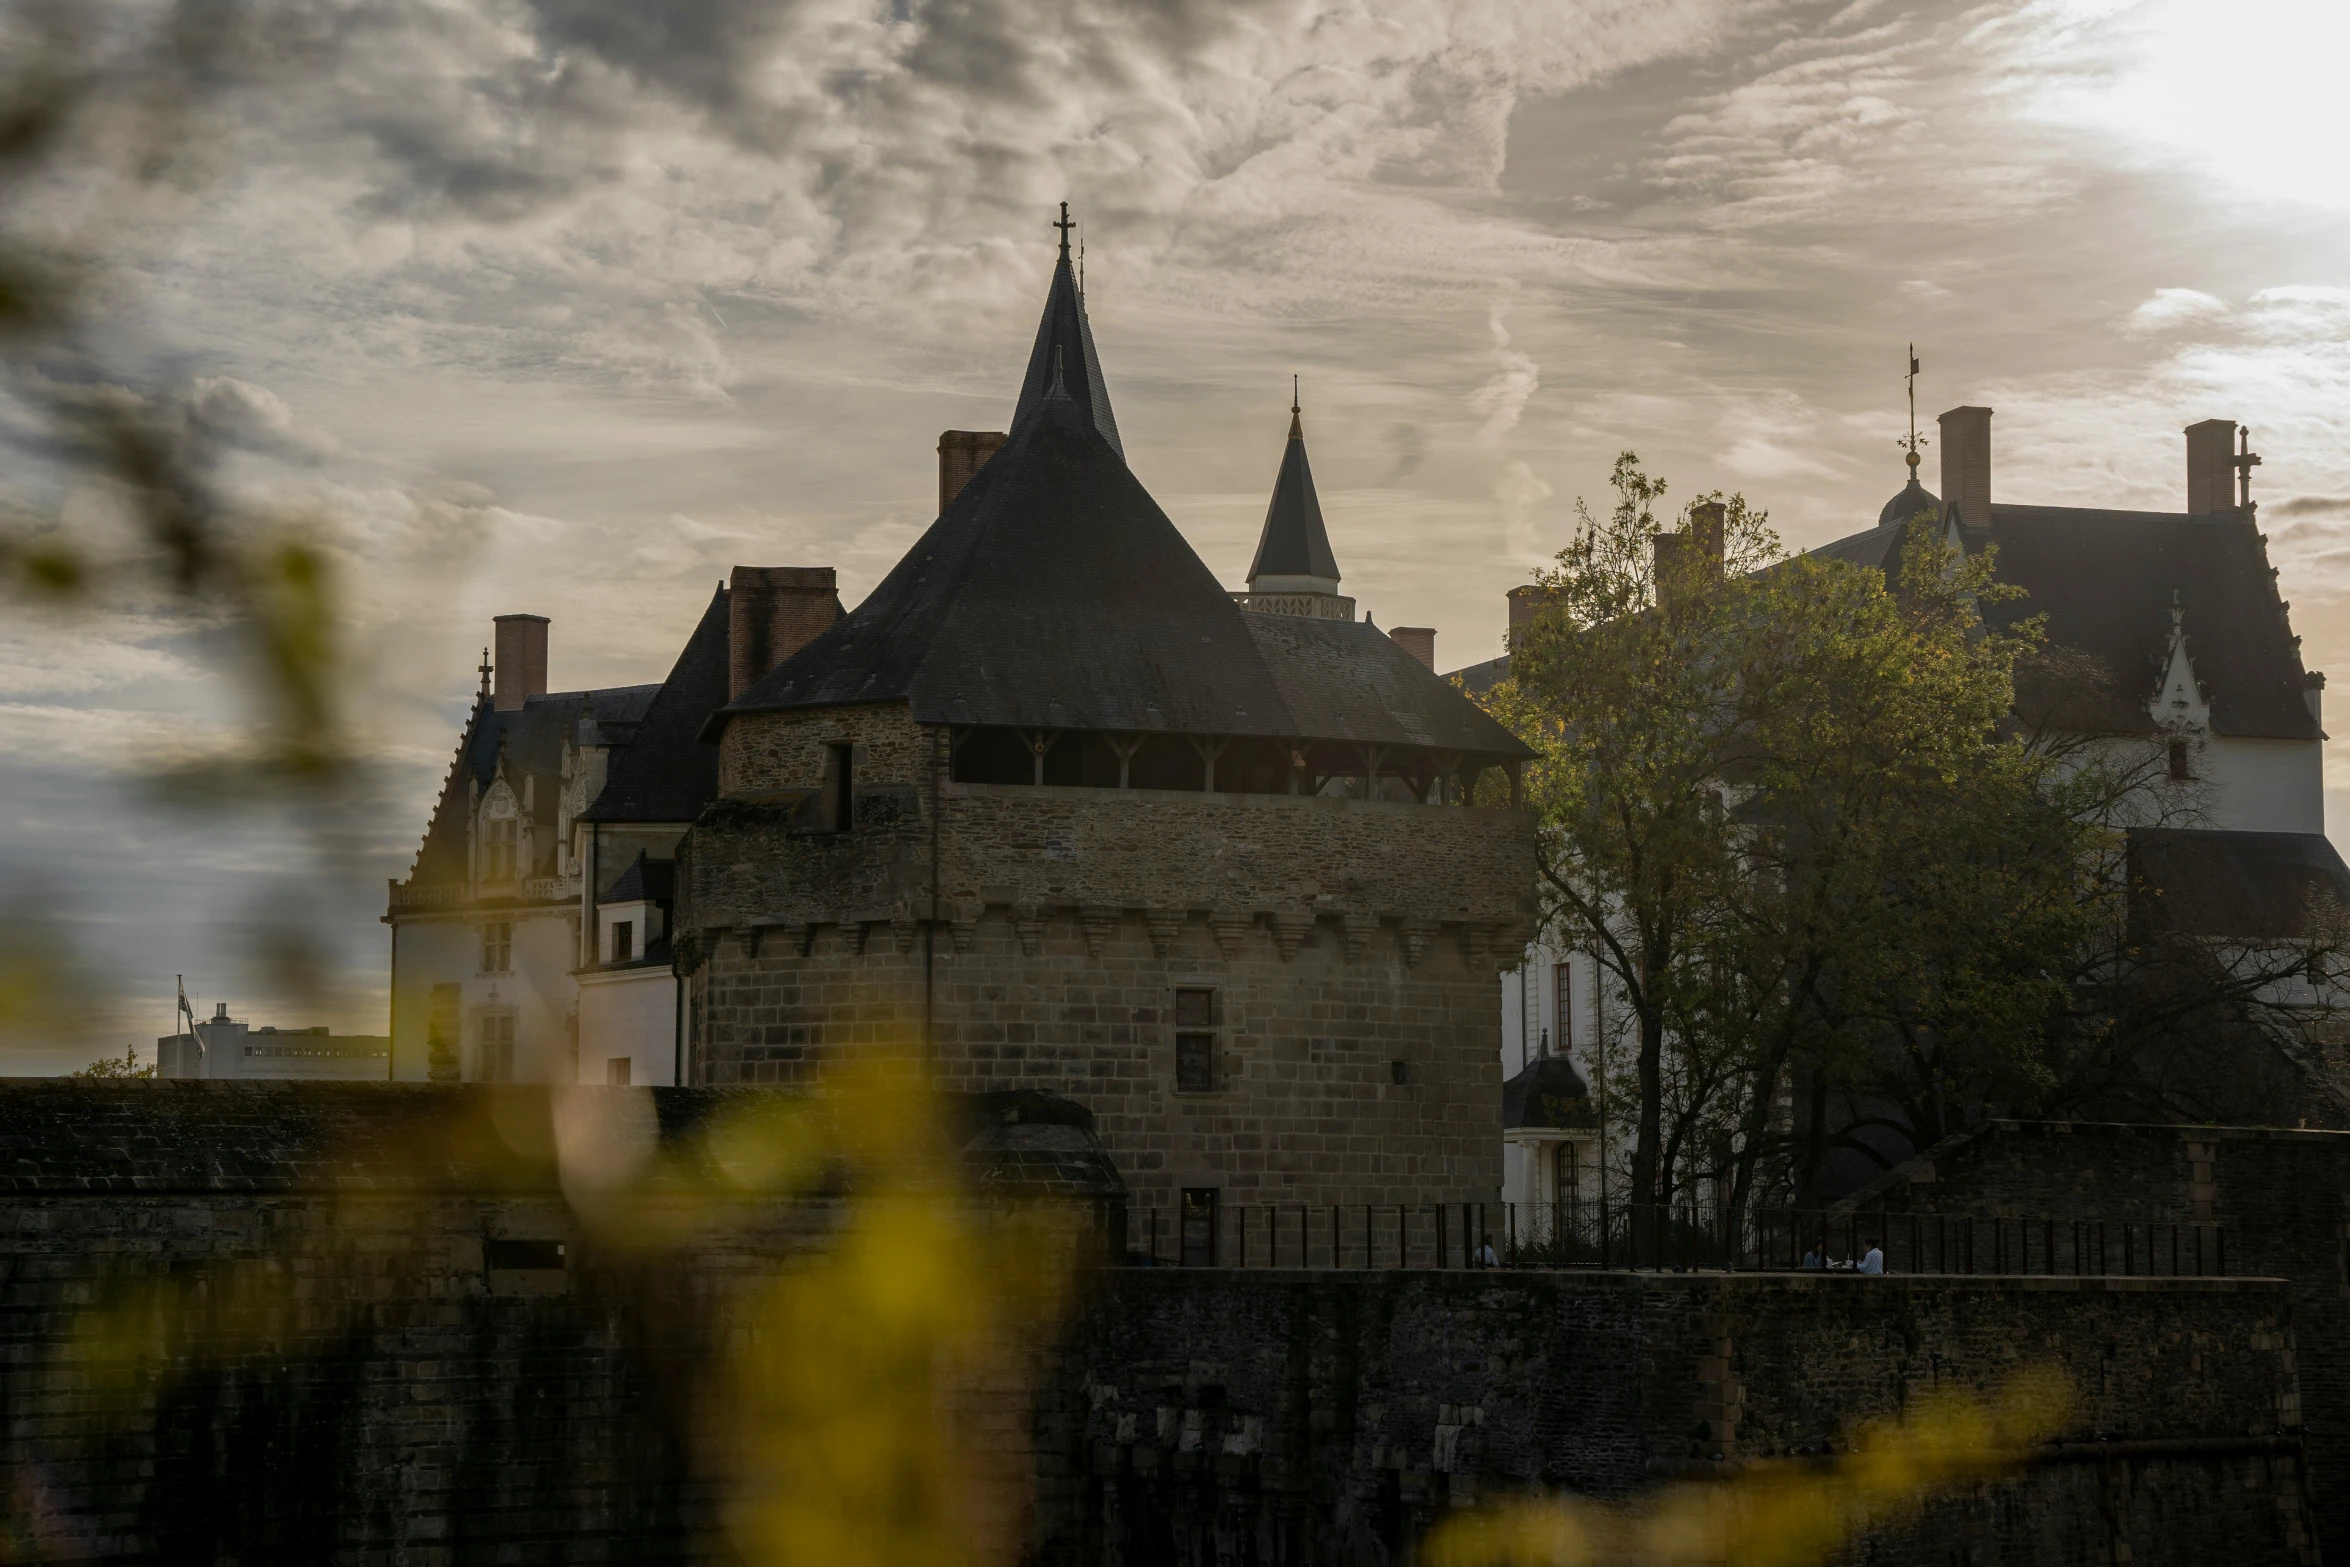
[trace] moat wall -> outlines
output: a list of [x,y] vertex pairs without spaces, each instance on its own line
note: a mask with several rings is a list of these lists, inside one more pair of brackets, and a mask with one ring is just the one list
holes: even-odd
[[2106,1245],[2119,1265],[2121,1224],[2214,1225],[2225,1235],[2228,1271],[2290,1280],[2318,1537],[2338,1556],[2350,1554],[2350,1133],[2269,1128],[1995,1121],[1949,1139],[1850,1199],[1855,1209],[2106,1221]]
[[[418,1086],[164,1083],[0,1088],[0,1475],[15,1558],[109,1562],[685,1562],[738,1560],[701,1394],[728,1335],[756,1329],[745,1288],[831,1243],[838,1202],[702,1204],[673,1218],[699,1227],[653,1267],[582,1217],[600,1200],[548,1157],[569,1116],[602,1116],[672,1149],[745,1092],[595,1090],[553,1113],[531,1092]],[[2277,1282],[1108,1269],[1093,1273],[1058,1344],[1038,1344],[1035,1389],[977,1413],[993,1453],[1032,1473],[1024,1532],[1037,1562],[1401,1562],[1444,1513],[1529,1488],[1616,1497],[1753,1460],[1816,1460],[1843,1447],[1859,1419],[1898,1414],[1934,1389],[1990,1389],[2027,1364],[2062,1369],[2080,1400],[2061,1438],[2016,1473],[1879,1524],[1860,1553],[1869,1561],[2086,1562],[2272,1562],[2306,1562],[2291,1305]]]

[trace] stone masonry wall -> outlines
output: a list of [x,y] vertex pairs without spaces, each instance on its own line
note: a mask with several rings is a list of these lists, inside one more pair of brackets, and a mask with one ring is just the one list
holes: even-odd
[[[1181,1187],[1219,1187],[1229,1202],[1413,1203],[1497,1200],[1500,1170],[1497,988],[1489,972],[1451,951],[1428,952],[1415,968],[1393,953],[1349,959],[1334,932],[1306,941],[1286,962],[1263,931],[1225,947],[1196,916],[1157,942],[1139,917],[1124,914],[1091,931],[1065,915],[1023,932],[1008,914],[994,914],[930,955],[938,1083],[953,1090],[1040,1088],[1073,1097],[1094,1111],[1096,1132],[1141,1203],[1166,1207]],[[918,937],[902,950],[877,926],[860,951],[840,929],[819,930],[805,953],[772,936],[719,943],[694,981],[697,1077],[758,1082],[804,1081],[825,1051],[920,1047],[926,954]],[[1215,990],[1216,1086],[1204,1093],[1177,1090],[1173,1004],[1178,985]]]
[[1534,1273],[1372,1274],[1139,1272],[1116,1277],[1058,1359],[1039,1414],[1041,1558],[1059,1564],[1144,1560],[1399,1561],[1446,1511],[1527,1490],[1623,1496],[1663,1478],[1725,1477],[1739,1460],[1814,1461],[1847,1448],[1861,1419],[1896,1416],[1933,1391],[1989,1392],[2026,1364],[2059,1369],[2077,1393],[2068,1428],[2009,1478],[1957,1488],[1911,1516],[1882,1519],[1850,1556],[1873,1563],[2308,1562],[2285,1294],[2274,1282],[1696,1277]]
[[[669,1184],[619,1223],[596,1177],[619,1139],[649,1137],[680,1176],[705,1167],[696,1128],[770,1101],[746,1092],[434,1088],[418,1084],[34,1083],[0,1086],[0,1476],[10,1555],[33,1560],[466,1564],[735,1562],[727,1489],[744,1461],[737,1434],[702,1401],[729,1346],[758,1341],[766,1283],[832,1236],[832,1202],[686,1200]],[[2275,1281],[1263,1271],[1155,1268],[1096,1273],[1030,1397],[975,1389],[955,1418],[1011,1476],[992,1496],[1027,1528],[1038,1563],[1214,1560],[1400,1564],[1442,1512],[1532,1487],[1617,1495],[1750,1460],[1811,1459],[1843,1447],[1856,1419],[1898,1412],[1935,1388],[1986,1388],[2027,1362],[2059,1366],[2080,1394],[2072,1425],[2013,1478],[1960,1490],[1911,1517],[1880,1519],[1854,1558],[1887,1563],[2305,1563],[2290,1306]]]
[[[928,1049],[943,1087],[1052,1089],[1089,1105],[1104,1143],[1144,1202],[1167,1204],[1181,1187],[1218,1187],[1231,1201],[1332,1203],[1496,1201],[1500,1177],[1497,974],[1525,931],[1532,827],[1518,811],[1294,797],[955,784],[932,774],[947,736],[912,723],[901,706],[738,718],[726,732],[725,798],[703,815],[686,844],[679,923],[687,989],[689,1073],[701,1082],[798,1082],[816,1073],[828,1051]],[[1176,1090],[1174,992],[1213,990],[1216,1074],[1207,1092]],[[836,746],[852,746],[857,821],[842,833],[817,808]]]
[[[1860,1194],[1857,1203],[1891,1210],[2088,1218],[2168,1224],[2215,1223],[2224,1229],[2230,1273],[2277,1276],[2292,1281],[2297,1351],[2319,1537],[2336,1554],[2350,1552],[2350,1134],[2326,1131],[2077,1123],[1993,1122],[1943,1143]],[[2117,1268],[2120,1243],[2108,1239]]]

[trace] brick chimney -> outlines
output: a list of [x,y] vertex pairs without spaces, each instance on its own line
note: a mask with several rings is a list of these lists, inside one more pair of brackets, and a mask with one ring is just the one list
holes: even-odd
[[1513,635],[1526,623],[1538,617],[1551,607],[1554,597],[1553,591],[1536,584],[1524,584],[1509,590],[1506,596],[1508,628]]
[[1726,522],[1726,504],[1721,502],[1697,502],[1690,507],[1687,532],[1698,558],[1699,567],[1710,580],[1720,580],[1724,571]]
[[1426,667],[1433,670],[1435,666],[1435,629],[1422,627],[1394,627],[1389,632],[1390,638]]
[[546,694],[548,687],[548,618],[527,613],[495,616],[493,709],[501,712],[521,709],[529,697]]
[[735,567],[729,583],[729,664],[728,697],[730,702],[837,621],[844,613],[837,595],[835,569],[820,567]]
[[942,433],[939,442],[939,509],[942,514],[955,498],[1007,439],[1006,433],[949,430]]
[[2211,419],[2186,427],[2187,481],[2187,512],[2198,514],[2231,513],[2239,508],[2234,464],[2237,426],[2232,420]]
[[1990,523],[1991,473],[1990,408],[1962,406],[1939,415],[1941,447],[1941,493],[1946,509],[1954,509],[1963,525],[1982,528]]

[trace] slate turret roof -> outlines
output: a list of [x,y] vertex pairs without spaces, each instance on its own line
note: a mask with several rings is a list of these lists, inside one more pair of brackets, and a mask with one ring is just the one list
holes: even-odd
[[1307,457],[1299,408],[1293,404],[1289,435],[1256,552],[1247,577],[1253,587],[1260,577],[1304,577],[1325,579],[1335,586],[1341,575],[1326,530]]
[[1937,497],[1920,483],[1913,467],[1906,485],[1881,508],[1878,524],[1880,528],[1901,525],[1922,512],[1939,509],[1941,503]]
[[1122,462],[1124,454],[1080,290],[1073,275],[1065,232],[1046,304],[1018,398],[1011,433],[1017,435],[1023,423],[1036,417],[1057,373],[1078,410],[1078,424],[1099,434]]
[[[1082,307],[1064,263],[1055,276],[1010,437],[861,605],[717,713],[704,733],[716,737],[731,714],[906,701],[918,722],[1026,728],[1260,736],[1434,746],[1490,756],[1528,755],[1516,738],[1370,626],[1322,627],[1243,612],[1136,478],[1113,443]],[[1041,396],[1028,395],[1041,362],[1048,376]]]

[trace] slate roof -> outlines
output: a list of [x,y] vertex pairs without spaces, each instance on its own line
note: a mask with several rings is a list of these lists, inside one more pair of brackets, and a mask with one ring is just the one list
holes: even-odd
[[[1969,552],[1996,544],[1998,577],[2025,590],[2025,597],[1986,607],[1986,620],[1998,625],[2045,613],[2049,644],[2087,657],[2091,679],[2053,663],[2019,678],[2018,707],[2025,719],[2077,731],[2149,733],[2156,727],[2146,710],[2170,636],[2173,595],[2183,604],[2189,657],[2212,702],[2212,728],[2223,736],[2314,740],[2321,732],[2305,701],[2305,674],[2258,530],[2241,516],[1994,504],[1989,527],[1963,530]],[[1811,554],[1883,568],[1895,561],[1903,529],[1888,525],[1823,545]]]
[[2149,931],[2256,941],[2287,940],[2311,936],[2313,907],[2350,908],[2350,867],[2323,834],[2164,829],[2131,830],[2128,843],[2133,915]]
[[1906,485],[1890,499],[1881,510],[1878,522],[1880,528],[1899,526],[1921,512],[1939,509],[1941,503],[1937,497],[1920,483],[1913,468]]
[[540,780],[532,794],[533,841],[542,852],[528,875],[552,874],[553,829],[558,816],[563,749],[583,717],[592,716],[620,741],[633,732],[661,687],[648,685],[546,694],[528,698],[522,708],[500,712],[484,697],[478,698],[409,877],[410,885],[441,885],[465,880],[468,778],[485,790],[497,775],[502,757],[518,792],[524,775],[537,774]]
[[1447,681],[1458,680],[1465,691],[1471,695],[1482,695],[1510,677],[1510,656],[1506,653],[1498,657],[1451,672],[1444,677]]
[[673,900],[676,866],[673,860],[652,860],[641,850],[618,879],[596,900],[600,903],[614,904],[644,901],[664,904]]
[[1504,1129],[1574,1129],[1597,1125],[1586,1082],[1567,1056],[1549,1055],[1536,1058],[1503,1084]]
[[[862,604],[720,711],[705,732],[714,738],[728,714],[905,700],[920,723],[1347,740],[1525,755],[1520,743],[1371,627],[1339,627],[1348,640],[1251,624],[1274,617],[1246,616],[1131,472],[1100,427],[1106,401],[1090,405],[1069,382],[1065,357],[1061,382],[1016,417],[1009,438]],[[1038,342],[1073,330],[1055,318],[1065,306],[1083,316],[1060,268]]]
[[1252,584],[1263,576],[1302,576],[1339,581],[1340,573],[1328,537],[1308,462],[1299,410],[1293,406],[1291,427],[1248,579]]
[[603,791],[584,814],[583,820],[609,822],[691,822],[717,793],[718,747],[699,738],[706,722],[727,700],[729,673],[729,590],[720,585],[667,678],[646,706],[629,745],[614,755]]
[[1051,388],[1057,370],[1070,398],[1077,406],[1078,424],[1099,434],[1123,462],[1123,448],[1115,422],[1090,327],[1064,242],[1049,288],[1048,297],[1017,402],[1011,433],[1017,436],[1023,422],[1036,418]]
[[1402,744],[1482,754],[1518,756],[1532,754],[1507,730],[1374,625],[1297,616],[1244,612],[1243,619],[1284,697],[1293,735],[1379,744]]

